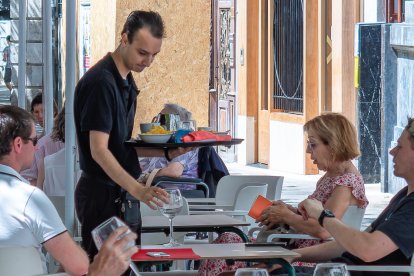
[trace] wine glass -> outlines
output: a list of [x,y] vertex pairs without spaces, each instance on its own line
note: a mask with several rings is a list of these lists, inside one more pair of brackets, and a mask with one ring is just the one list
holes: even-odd
[[169,203],[164,203],[163,201],[163,206],[159,207],[158,207],[161,213],[169,219],[170,225],[170,239],[169,243],[163,245],[166,247],[175,247],[181,245],[181,244],[176,241],[173,236],[173,219],[181,210],[183,206],[183,199],[179,189],[173,188],[168,188],[164,190],[169,194]]
[[348,276],[349,274],[346,269],[346,265],[342,263],[321,263],[316,266],[313,276]]
[[235,276],[267,276],[269,275],[267,270],[262,268],[240,268],[236,270]]
[[196,129],[196,121],[194,120],[189,120],[187,121],[180,121],[178,127],[179,129],[183,129],[187,130],[196,131],[197,127]]

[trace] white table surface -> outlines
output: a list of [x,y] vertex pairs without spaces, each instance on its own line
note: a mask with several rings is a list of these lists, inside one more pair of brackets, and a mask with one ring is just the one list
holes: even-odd
[[[244,243],[234,243],[230,244],[185,244],[175,248],[192,248],[195,254],[199,255],[201,259],[233,259],[240,260],[247,259],[245,260],[263,259],[282,258],[286,258],[300,256],[299,254],[279,246],[266,246],[250,247],[246,247]],[[146,249],[156,249],[161,250],[166,248],[162,246],[159,245],[155,246],[142,246],[139,248]],[[167,257],[163,257],[162,260],[174,260]],[[133,261],[139,261],[138,259]]]
[[[250,223],[224,215],[209,215],[181,215],[177,216],[173,219],[173,223],[174,229],[179,228],[187,228],[191,227],[193,229],[205,227],[226,227],[249,226]],[[166,217],[162,216],[142,216],[142,230],[146,230],[156,228],[162,228],[169,227],[169,221]]]

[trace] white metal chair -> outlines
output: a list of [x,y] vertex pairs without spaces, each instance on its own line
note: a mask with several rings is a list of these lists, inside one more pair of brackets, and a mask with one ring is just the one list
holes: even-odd
[[38,250],[34,247],[0,247],[0,275],[28,276],[29,275],[39,275],[44,274],[44,270],[40,254]]
[[[361,224],[366,210],[355,205],[354,205],[347,207],[347,210],[342,218],[342,222],[348,226],[349,226],[355,229],[360,230]],[[294,234],[270,234],[267,238],[267,242],[271,242],[272,240],[277,238],[296,239],[320,239],[310,235],[304,234],[296,234],[292,233]],[[248,233],[251,234],[253,233]]]
[[[265,196],[271,200],[280,199],[283,183],[283,176],[255,175],[229,175],[221,178],[217,185],[216,194],[216,198],[207,199],[203,199],[199,201],[196,199],[189,199],[190,210],[197,210],[210,209],[214,204],[215,208],[228,209],[233,209],[236,195],[241,188],[245,187],[247,183],[264,183],[268,184],[268,189]],[[200,202],[204,203],[206,204],[197,204]]]
[[[259,183],[253,182],[251,183],[244,183],[237,188],[231,191],[226,191],[227,194],[231,193],[232,194],[225,199],[220,197],[216,197],[217,201],[217,204],[207,205],[190,205],[190,215],[201,214],[217,214],[219,211],[219,214],[225,214],[222,212],[231,211],[248,211],[252,204],[259,194],[265,196],[267,191],[268,183]],[[233,200],[232,202],[227,201],[229,198]],[[251,194],[246,194],[248,190]],[[244,192],[240,191],[244,190]],[[246,200],[243,202],[242,200]],[[224,203],[226,204],[219,204]],[[242,195],[243,199],[241,197]]]
[[[221,209],[216,207],[215,206],[210,206],[210,209],[213,207],[214,210],[199,210],[195,211],[190,210],[190,214],[195,215],[209,214],[216,215],[227,215],[240,218],[250,223],[251,227],[256,225],[255,220],[248,216],[247,214],[256,198],[260,195],[265,196],[268,188],[268,184],[258,183],[245,183],[245,187],[241,188],[236,194],[232,208]],[[248,227],[243,229],[246,233],[249,228]]]
[[65,196],[48,196],[48,197],[56,209],[62,221],[66,220],[65,219]]
[[[277,200],[281,198],[281,194],[283,185],[284,178],[283,176],[263,175],[230,175],[222,178],[219,182],[219,185],[222,181],[224,185],[238,185],[244,183],[249,183],[253,182],[260,183],[268,183],[268,188],[265,197],[271,200]],[[227,186],[230,187],[232,186]]]

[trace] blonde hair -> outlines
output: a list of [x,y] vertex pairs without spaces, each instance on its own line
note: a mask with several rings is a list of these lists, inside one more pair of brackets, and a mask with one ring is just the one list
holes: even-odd
[[314,118],[307,122],[303,127],[305,132],[314,131],[324,144],[329,146],[333,155],[333,159],[336,161],[344,161],[351,160],[360,155],[360,152],[358,144],[356,130],[353,124],[344,116],[338,113],[327,112]]

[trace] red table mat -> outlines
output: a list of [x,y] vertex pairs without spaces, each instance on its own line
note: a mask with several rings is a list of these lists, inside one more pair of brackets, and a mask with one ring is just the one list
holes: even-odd
[[[139,249],[137,253],[134,254],[131,258],[131,260],[136,261],[150,261],[166,259],[172,260],[186,260],[190,259],[192,260],[196,260],[200,259],[200,256],[194,253],[194,251],[190,248],[174,248],[170,249],[162,248],[160,249]],[[149,252],[162,252],[166,253],[170,255],[170,257],[152,257],[145,254]]]

